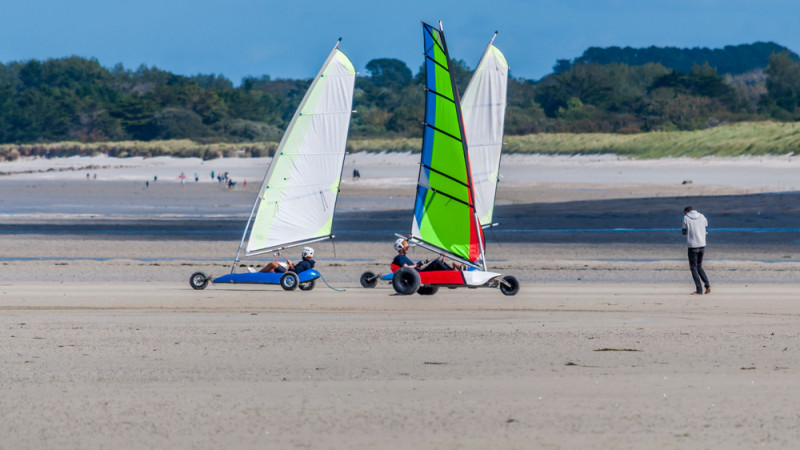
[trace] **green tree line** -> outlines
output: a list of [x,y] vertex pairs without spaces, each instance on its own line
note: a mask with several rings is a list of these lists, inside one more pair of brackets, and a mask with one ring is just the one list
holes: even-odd
[[[278,141],[308,87],[310,80],[273,79],[269,76],[244,78],[239,86],[219,75],[182,76],[144,65],[133,71],[121,65],[105,69],[95,59],[75,57],[0,64],[0,143],[41,143],[62,141],[95,142],[189,139],[201,143]],[[515,135],[545,132],[587,132],[632,133],[659,130],[692,130],[711,127],[723,123],[760,120],[797,121],[800,117],[800,65],[795,54],[785,51],[770,54],[764,66],[741,73],[722,73],[707,61],[695,63],[686,71],[672,69],[659,62],[636,63],[579,61],[556,65],[554,72],[537,81],[510,76],[505,133]],[[366,65],[367,73],[357,78],[351,136],[358,138],[419,138],[424,105],[422,69],[415,75],[405,63],[394,58],[373,59]],[[462,61],[452,61],[458,90],[464,92],[472,70]]]

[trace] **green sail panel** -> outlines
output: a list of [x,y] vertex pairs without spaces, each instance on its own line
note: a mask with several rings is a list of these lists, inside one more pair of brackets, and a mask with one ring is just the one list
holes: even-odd
[[291,244],[306,242],[329,236],[343,167],[347,137],[352,109],[353,94],[356,72],[350,60],[336,46],[330,54],[309,88],[284,135],[262,184],[256,206],[255,218],[247,241],[246,254],[251,255],[265,252]]
[[426,91],[425,126],[412,229],[412,237],[454,257],[477,264],[483,264],[483,235],[475,211],[470,168],[458,96],[449,68],[450,64],[443,32],[423,23],[423,30],[425,53]]

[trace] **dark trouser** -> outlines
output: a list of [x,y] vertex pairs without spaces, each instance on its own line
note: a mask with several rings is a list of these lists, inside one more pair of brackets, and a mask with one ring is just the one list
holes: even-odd
[[445,263],[439,259],[435,259],[430,262],[427,266],[419,271],[435,271],[450,270],[454,270]]
[[711,287],[709,281],[702,267],[702,263],[705,249],[705,247],[700,247],[696,248],[688,248],[688,257],[691,273],[696,286],[696,292],[701,293],[703,292],[703,285],[707,288]]

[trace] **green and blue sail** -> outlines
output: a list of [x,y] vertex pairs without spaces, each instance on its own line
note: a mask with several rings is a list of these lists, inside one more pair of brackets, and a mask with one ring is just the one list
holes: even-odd
[[443,253],[474,264],[483,267],[484,236],[476,214],[469,157],[457,89],[450,72],[450,61],[443,32],[423,22],[426,82],[425,126],[411,237]]

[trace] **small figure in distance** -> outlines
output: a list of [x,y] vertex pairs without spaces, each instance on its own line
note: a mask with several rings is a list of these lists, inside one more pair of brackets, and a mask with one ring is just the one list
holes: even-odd
[[[460,264],[454,261],[452,267],[450,266],[441,259],[429,260],[414,262],[406,256],[409,247],[408,240],[399,237],[394,243],[394,248],[399,254],[394,257],[392,264],[402,268],[403,267],[412,267],[420,271],[431,271],[454,270],[462,270],[465,268]],[[428,266],[421,267],[426,264]]]
[[[711,294],[710,283],[702,267],[706,243],[706,239],[708,223],[706,217],[693,209],[690,205],[684,208],[684,215],[682,229],[682,234],[687,236],[689,266],[696,288],[692,295]],[[705,291],[702,290],[705,285]]]
[[[314,268],[315,262],[313,259],[314,251],[312,247],[304,247],[301,252],[301,256],[302,260],[297,264],[293,264],[289,259],[284,257],[285,263],[278,262],[277,260],[271,262],[267,264],[259,271],[258,271],[251,267],[247,267],[250,273],[256,273],[260,272],[267,273],[283,273],[287,271],[292,271],[298,274],[307,270]],[[276,258],[281,256],[280,252],[275,254]]]

